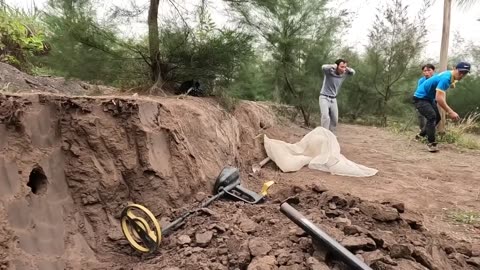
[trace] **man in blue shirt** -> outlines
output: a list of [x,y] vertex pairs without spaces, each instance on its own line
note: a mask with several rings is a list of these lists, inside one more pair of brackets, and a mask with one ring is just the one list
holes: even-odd
[[471,65],[466,62],[461,62],[456,65],[455,70],[448,70],[435,75],[428,79],[418,86],[414,94],[413,101],[414,99],[414,104],[419,113],[427,119],[426,124],[419,135],[422,136],[427,136],[428,142],[427,146],[430,152],[438,152],[435,133],[436,126],[440,120],[440,114],[436,103],[444,109],[451,119],[458,120],[459,118],[458,114],[452,109],[448,105],[445,100],[446,92],[455,81],[459,81],[469,73]]
[[[426,80],[434,75],[435,69],[434,65],[430,64],[427,64],[423,66],[422,69],[423,76],[419,79],[417,83],[417,87],[419,86]],[[420,133],[426,124],[426,118],[417,111],[416,109],[419,123]],[[423,137],[419,135],[418,136],[417,134],[416,139],[419,140]]]

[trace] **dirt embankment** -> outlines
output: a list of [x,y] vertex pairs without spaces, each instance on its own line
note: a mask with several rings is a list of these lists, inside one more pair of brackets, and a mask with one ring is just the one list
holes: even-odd
[[[248,123],[259,127],[243,128],[236,118],[212,103],[198,99],[190,100],[165,99],[161,101],[141,100],[125,100],[114,98],[75,98],[38,94],[29,95],[1,97],[0,128],[0,173],[2,180],[0,189],[2,217],[7,221],[1,229],[10,232],[5,234],[8,251],[8,265],[45,265],[46,269],[60,268],[64,265],[82,265],[86,261],[97,261],[99,257],[114,250],[109,243],[108,235],[119,231],[118,215],[127,202],[132,201],[143,204],[154,211],[155,215],[170,216],[171,209],[192,201],[194,195],[200,192],[209,194],[215,178],[223,166],[241,164],[240,150],[258,143],[253,140],[255,129],[261,130],[260,126],[273,123],[254,123],[260,119],[250,119]],[[273,121],[263,107],[245,103],[245,110],[256,111],[268,121]]]
[[310,238],[278,211],[278,202],[296,194],[293,204],[314,222],[376,269],[479,269],[479,248],[468,243],[455,243],[443,237],[430,234],[423,229],[419,218],[400,203],[372,203],[347,195],[330,192],[320,185],[314,185],[307,189],[298,187],[293,183],[275,189],[263,205],[250,205],[223,201],[213,204],[208,211],[191,218],[185,226],[163,240],[159,252],[153,256],[143,257],[133,251],[121,234],[118,217],[128,202],[140,203],[150,209],[159,218],[171,219],[210,194],[215,178],[225,165],[241,167],[244,185],[258,191],[263,180],[248,176],[249,165],[264,158],[260,134],[265,131],[272,138],[285,139],[290,136],[289,129],[302,130],[292,125],[284,128],[267,106],[251,102],[242,102],[233,114],[228,113],[212,100],[199,98],[131,99],[112,97],[69,97],[40,94],[24,95],[0,96],[0,242],[0,269],[285,269],[343,269],[332,258],[313,245]]

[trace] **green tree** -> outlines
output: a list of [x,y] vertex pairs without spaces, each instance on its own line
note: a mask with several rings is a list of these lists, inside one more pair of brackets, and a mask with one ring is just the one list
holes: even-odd
[[274,85],[273,96],[275,101],[287,103],[293,105],[301,111],[306,125],[310,125],[310,115],[314,110],[318,111],[318,95],[321,64],[331,56],[330,49],[335,40],[337,31],[345,25],[343,18],[347,15],[343,10],[336,14],[329,14],[326,5],[328,0],[282,0],[278,1],[268,0],[257,0],[253,1],[229,1],[229,5],[239,16],[241,25],[246,26],[250,30],[254,30],[266,45],[274,64]]
[[411,80],[407,74],[419,66],[416,60],[419,56],[424,45],[424,37],[426,33],[424,13],[430,4],[427,0],[415,19],[409,19],[407,12],[408,7],[402,4],[401,0],[394,0],[383,9],[379,9],[379,14],[376,15],[376,19],[372,29],[369,34],[369,45],[367,46],[366,59],[367,63],[372,66],[372,86],[380,97],[379,110],[382,120],[382,125],[386,126],[392,99],[403,94],[406,89],[402,85]]
[[257,101],[262,101],[273,100],[274,82],[274,76],[272,76],[274,69],[271,61],[265,61],[258,55],[253,55],[241,64],[237,77],[233,79],[232,83],[228,89],[229,94],[236,98]]
[[22,10],[13,8],[2,2],[0,2],[0,61],[10,64],[25,72],[31,72],[34,67],[31,61],[33,56],[48,53],[48,46],[45,42],[45,35],[44,30],[38,19],[38,14],[29,14]]
[[95,15],[95,7],[87,0],[81,1],[51,0],[43,16],[43,20],[48,29],[46,38],[52,48],[50,54],[38,58],[38,62],[50,70],[56,75],[76,78],[92,82],[121,86],[125,84],[130,85],[134,82],[143,83],[149,80],[148,76],[149,72],[145,65],[147,52],[142,46],[137,46],[134,41],[124,40],[119,37],[115,24],[101,25]]
[[455,33],[452,49],[452,55],[449,59],[449,64],[452,66],[461,61],[471,61],[472,65],[477,67],[477,70],[473,70],[466,78],[457,83],[454,89],[448,91],[449,102],[455,109],[461,117],[465,117],[468,113],[476,113],[480,112],[479,108],[480,100],[480,94],[478,90],[480,86],[480,73],[478,69],[479,65],[478,64],[480,60],[480,45],[475,44],[472,42],[468,42],[464,39],[463,39],[459,33]]
[[356,72],[354,79],[345,81],[342,86],[342,94],[338,95],[338,103],[340,115],[343,121],[355,121],[370,117],[375,114],[375,108],[377,108],[379,103],[378,95],[372,86],[372,80],[371,76],[374,72],[374,67],[366,61],[365,56],[347,47],[342,50],[341,53],[342,57],[348,60],[348,65],[354,68]]
[[467,77],[457,84],[455,88],[451,92],[449,96],[449,103],[458,113],[462,117],[464,117],[471,113],[476,113],[480,112],[479,108],[480,100],[480,95],[478,91],[480,84],[480,77],[476,75]]
[[[55,49],[49,56],[42,58],[42,62],[54,70],[60,75],[105,83],[127,88],[148,85],[147,90],[154,91],[173,90],[176,84],[185,80],[198,79],[212,90],[216,84],[225,88],[238,73],[241,63],[252,54],[251,39],[250,35],[226,28],[218,29],[209,18],[208,11],[199,9],[194,19],[200,22],[196,28],[190,28],[182,14],[175,17],[163,17],[157,28],[137,39],[126,39],[119,34],[118,24],[122,21],[128,21],[143,14],[142,8],[113,9],[107,20],[108,24],[100,24],[95,15],[95,7],[87,0],[73,3],[66,0],[51,0],[50,8],[46,13],[45,20],[50,30],[48,40]],[[158,33],[151,35],[152,31]],[[152,38],[158,41],[153,42]]]

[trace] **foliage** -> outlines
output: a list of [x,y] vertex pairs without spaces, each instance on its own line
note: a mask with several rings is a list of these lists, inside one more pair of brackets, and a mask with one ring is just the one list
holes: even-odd
[[273,74],[274,70],[270,61],[262,61],[258,55],[253,55],[241,64],[237,76],[228,89],[228,93],[232,96],[241,99],[257,101],[265,101],[273,99],[273,93],[275,89]]
[[477,124],[480,117],[480,113],[469,113],[467,116],[457,123],[449,123],[447,129],[446,133],[440,136],[439,141],[454,144],[468,148],[475,149],[479,149],[480,145],[479,141],[473,137],[469,136],[469,132],[470,133],[477,128]]
[[[128,88],[152,83],[151,69],[154,64],[149,55],[149,36],[144,36],[140,39],[132,40],[120,37],[119,31],[115,25],[101,25],[92,14],[93,7],[86,1],[72,9],[60,4],[68,1],[63,0],[56,0],[51,2],[50,8],[46,14],[44,19],[50,30],[48,39],[54,49],[51,54],[41,59],[41,63],[53,69],[59,75]],[[215,85],[226,87],[239,72],[241,62],[252,55],[251,36],[246,34],[228,29],[218,29],[209,18],[205,10],[203,15],[198,15],[200,23],[196,29],[192,29],[187,25],[180,25],[177,20],[165,19],[159,29],[158,55],[162,73],[162,87],[167,89],[169,85],[192,79],[200,80],[208,89],[213,90]]]
[[468,61],[472,63],[472,72],[458,83],[457,81],[455,88],[448,91],[448,102],[460,116],[465,117],[473,113],[480,112],[479,108],[480,100],[480,95],[477,88],[480,86],[480,64],[480,45],[469,42],[462,38],[460,34],[456,32],[454,39],[452,50],[452,56],[449,60],[449,69],[453,68],[460,61]]
[[164,62],[168,62],[173,72],[168,75],[167,80],[178,82],[193,79],[200,80],[211,89],[216,85],[224,87],[228,86],[237,75],[243,62],[252,55],[253,51],[250,45],[251,36],[227,29],[217,30],[212,30],[201,39],[196,39],[196,36],[189,34],[185,29],[172,27],[162,28],[160,47],[160,51]]
[[354,79],[344,81],[342,92],[338,97],[342,121],[386,126],[389,118],[397,120],[402,119],[407,122],[411,120],[415,112],[411,100],[414,91],[421,76],[421,65],[427,62],[419,60],[424,41],[423,36],[425,32],[423,12],[430,5],[427,0],[415,19],[410,19],[407,15],[407,6],[402,5],[401,1],[393,1],[385,6],[378,8],[375,22],[372,27],[368,36],[369,42],[364,53],[359,53],[345,47],[341,54],[356,71]]
[[342,52],[343,58],[347,59],[349,66],[355,69],[356,73],[352,80],[347,80],[343,83],[341,92],[338,96],[339,111],[341,112],[340,116],[343,121],[376,124],[377,120],[373,119],[370,116],[374,114],[378,105],[379,99],[372,86],[371,75],[373,73],[373,69],[366,61],[365,56],[361,55],[354,51],[346,47]]
[[96,83],[120,86],[129,81],[139,81],[143,82],[147,80],[147,71],[144,66],[143,60],[136,51],[138,49],[133,42],[121,40],[116,33],[114,27],[101,27],[92,14],[94,9],[85,1],[76,1],[74,7],[67,5],[68,1],[58,0],[49,2],[49,7],[44,13],[42,18],[48,28],[46,39],[52,48],[51,52],[47,55],[37,58],[37,63],[52,70],[54,75],[77,78]]
[[480,76],[467,76],[466,78],[457,83],[455,88],[449,90],[448,96],[447,100],[449,105],[462,117],[466,116],[471,113],[476,112],[480,112],[479,108],[480,100],[479,88],[480,82]]
[[366,62],[370,69],[369,75],[372,80],[372,86],[377,93],[378,109],[383,125],[387,126],[387,115],[396,108],[391,104],[391,100],[397,96],[407,94],[406,89],[410,94],[415,84],[410,88],[406,88],[408,82],[412,81],[411,72],[416,72],[416,67],[420,64],[415,61],[423,48],[424,41],[424,37],[426,33],[425,22],[423,15],[430,4],[427,0],[422,8],[419,12],[418,17],[414,20],[409,19],[407,12],[408,7],[403,5],[400,0],[395,0],[383,10],[379,9],[375,22],[369,36],[369,43],[366,54]]
[[46,53],[47,49],[44,38],[44,33],[40,24],[35,14],[32,15],[18,9],[14,9],[2,2],[0,2],[0,61],[10,64],[23,71],[29,72],[32,68],[31,59],[32,56]]
[[337,31],[347,24],[343,19],[346,14],[343,10],[336,14],[329,14],[326,5],[328,1],[324,0],[285,0],[279,1],[257,0],[255,1],[248,1],[230,2],[230,8],[240,16],[239,20],[240,26],[246,26],[248,30],[255,31],[262,42],[266,45],[267,55],[273,66],[273,78],[269,78],[272,83],[273,99],[278,102],[286,103],[294,106],[301,111],[306,125],[310,125],[310,117],[311,113],[318,110],[318,94],[320,83],[320,66],[332,56],[331,50],[335,42]]
[[[446,133],[441,135],[437,133],[437,141],[441,143],[453,144],[461,148],[474,149],[480,149],[480,136],[472,134],[478,127],[478,121],[480,118],[480,113],[472,113],[469,114],[459,122],[447,121]],[[418,125],[412,121],[416,121],[416,117],[411,117],[409,122],[402,118],[389,120],[388,126],[387,128],[394,133],[404,135],[411,140],[418,132]],[[421,142],[424,143],[428,143],[425,137]]]
[[473,225],[480,224],[480,213],[475,211],[456,210],[447,212],[447,217],[453,221],[457,223],[464,224],[471,224]]

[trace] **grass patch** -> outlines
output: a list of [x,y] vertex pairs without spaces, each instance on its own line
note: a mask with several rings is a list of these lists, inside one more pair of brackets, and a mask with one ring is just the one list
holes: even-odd
[[480,117],[480,113],[476,112],[468,115],[460,121],[456,123],[452,122],[448,122],[448,124],[446,127],[446,133],[438,136],[438,141],[442,143],[447,143],[470,149],[480,149],[480,141],[473,136],[469,136],[469,133],[473,131],[477,128]]
[[459,211],[454,211],[447,213],[447,217],[451,220],[457,223],[473,225],[480,224],[480,214],[479,212],[458,210]]
[[463,134],[459,135],[447,130],[446,134],[439,137],[438,141],[441,142],[446,143],[453,144],[459,147],[470,149],[480,149],[480,144],[479,140],[473,137],[467,135],[470,135],[468,134]]
[[[474,133],[478,127],[480,118],[480,113],[476,112],[468,115],[459,122],[447,122],[446,133],[441,135],[437,133],[437,142],[445,144],[451,144],[461,148],[474,149],[480,149],[480,137],[476,136]],[[416,123],[416,118],[412,118],[408,121],[392,121],[388,123],[387,130],[395,134],[405,136],[411,139],[418,133],[418,126]],[[422,142],[426,144],[426,139]]]
[[227,111],[231,113],[232,112],[234,111],[240,100],[237,98],[231,95],[226,91],[222,89],[213,93],[215,99],[220,105],[222,107]]

